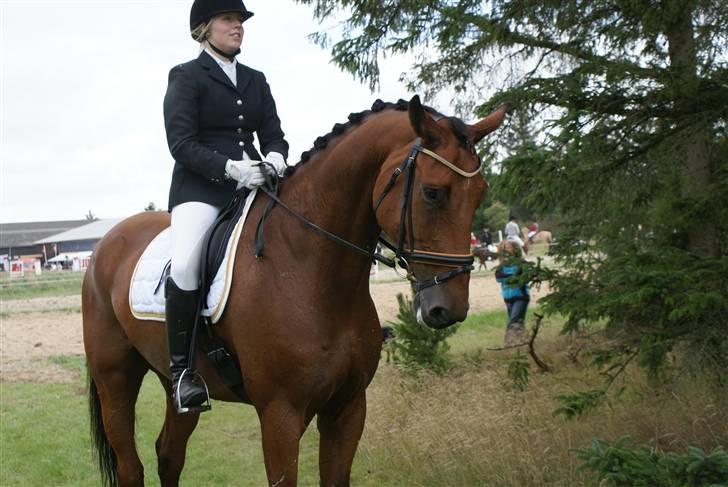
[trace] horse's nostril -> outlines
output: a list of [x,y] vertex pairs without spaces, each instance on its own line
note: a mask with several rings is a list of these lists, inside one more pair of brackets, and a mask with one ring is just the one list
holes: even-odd
[[449,318],[449,314],[447,308],[436,306],[431,309],[429,313],[432,320],[439,323],[447,322]]

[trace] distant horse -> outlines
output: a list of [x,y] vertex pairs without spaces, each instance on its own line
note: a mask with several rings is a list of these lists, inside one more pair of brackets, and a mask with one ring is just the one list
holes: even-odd
[[[197,351],[196,366],[207,381],[212,399],[253,404],[260,420],[265,468],[270,486],[296,486],[300,438],[315,415],[320,436],[319,464],[321,485],[349,485],[351,466],[364,425],[366,408],[365,391],[377,368],[383,336],[369,288],[370,255],[381,233],[398,238],[393,245],[413,284],[415,312],[421,322],[433,328],[443,328],[465,319],[468,311],[469,274],[473,258],[469,250],[471,222],[486,189],[474,145],[503,122],[506,106],[471,126],[423,107],[416,96],[408,103],[386,104],[378,100],[370,111],[349,115],[350,123],[334,125],[333,133],[319,139],[280,187],[279,200],[310,221],[360,248],[358,252],[311,229],[278,204],[271,210],[265,226],[265,254],[257,259],[250,250],[256,224],[246,225],[239,241],[230,296],[216,330],[242,370],[245,391],[238,393],[226,388],[204,353]],[[134,266],[149,242],[171,222],[167,213],[147,212],[123,220],[100,241],[84,279],[82,295],[84,341],[90,377],[89,394],[93,437],[105,483],[124,485],[143,485],[143,469],[135,445],[135,404],[145,374],[151,369],[159,378],[167,394],[166,418],[156,443],[161,486],[177,485],[184,464],[187,441],[197,424],[199,414],[178,415],[170,399],[169,360],[164,325],[139,321],[132,316],[128,296]],[[259,195],[248,216],[250,222],[258,222],[270,199]],[[219,445],[221,460],[230,445]]]
[[552,233],[546,230],[539,230],[533,237],[529,238],[528,236],[529,230],[525,226],[521,231],[523,238],[524,242],[529,242],[535,244],[544,244],[550,246],[553,240]]
[[472,253],[479,263],[478,267],[478,271],[482,268],[487,268],[486,262],[489,260],[495,260],[498,255],[497,251],[493,251],[489,250],[487,245],[483,244],[484,245],[479,245],[473,248]]

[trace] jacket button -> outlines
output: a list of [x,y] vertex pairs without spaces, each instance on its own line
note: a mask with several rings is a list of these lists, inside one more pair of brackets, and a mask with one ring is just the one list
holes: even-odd
[[238,118],[238,120],[242,120],[240,121],[244,120],[244,116],[243,115],[239,115]]
[[242,128],[237,128],[237,133],[242,133]]
[[239,146],[243,146],[244,144],[243,140],[242,142],[241,140],[239,143]]
[[242,105],[242,100],[239,99],[236,101],[237,105]]

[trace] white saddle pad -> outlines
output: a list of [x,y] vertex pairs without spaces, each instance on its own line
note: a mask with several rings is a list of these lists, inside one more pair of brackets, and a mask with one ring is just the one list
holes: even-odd
[[[130,306],[133,316],[140,320],[165,321],[165,311],[164,283],[160,284],[160,280],[171,255],[170,229],[168,226],[152,240],[145,250],[137,263],[132,277],[129,295]],[[232,281],[233,265],[238,242],[248,213],[257,192],[253,190],[246,200],[241,218],[236,224],[227,245],[225,256],[215,275],[206,300],[207,308],[202,311],[202,316],[209,316],[214,324],[220,319],[227,301]]]

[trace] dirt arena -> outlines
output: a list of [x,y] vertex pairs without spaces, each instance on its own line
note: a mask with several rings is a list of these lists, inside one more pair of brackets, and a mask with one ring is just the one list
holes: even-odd
[[[9,301],[3,300],[0,304],[0,381],[13,382],[64,382],[74,380],[74,375],[68,370],[48,359],[59,356],[79,356],[84,354],[82,334],[81,301],[80,295],[61,297],[49,297]],[[405,280],[392,280],[396,277],[389,270],[378,275],[380,282],[372,281],[371,291],[382,323],[395,318],[398,308],[396,297],[397,293],[409,293],[408,284]],[[499,287],[490,271],[481,270],[472,274],[470,289],[470,303],[472,312],[503,308]],[[545,289],[533,292],[536,299],[544,295]],[[155,322],[149,322],[150,326],[161,326]]]

